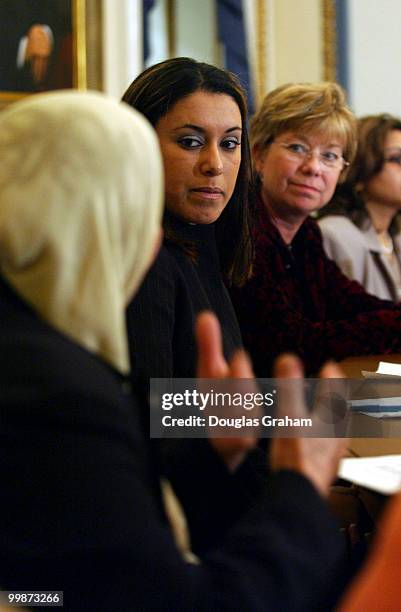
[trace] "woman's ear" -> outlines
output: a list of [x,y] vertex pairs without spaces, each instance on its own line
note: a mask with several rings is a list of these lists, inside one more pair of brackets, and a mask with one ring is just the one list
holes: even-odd
[[258,175],[261,173],[265,154],[265,151],[259,146],[261,145],[254,145],[252,148],[252,153],[253,165],[255,170]]

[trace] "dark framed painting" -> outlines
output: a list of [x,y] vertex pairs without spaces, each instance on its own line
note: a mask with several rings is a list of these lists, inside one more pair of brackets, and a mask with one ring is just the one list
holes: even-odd
[[2,49],[0,56],[0,105],[4,105],[23,96],[43,91],[70,88],[84,89],[89,87],[101,90],[101,0],[0,0],[0,29]]

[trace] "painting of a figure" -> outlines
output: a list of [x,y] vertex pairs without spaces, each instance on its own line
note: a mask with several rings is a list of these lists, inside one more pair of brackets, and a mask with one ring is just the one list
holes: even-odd
[[34,92],[54,89],[73,87],[73,0],[0,0],[0,36],[1,42],[0,65],[0,92]]

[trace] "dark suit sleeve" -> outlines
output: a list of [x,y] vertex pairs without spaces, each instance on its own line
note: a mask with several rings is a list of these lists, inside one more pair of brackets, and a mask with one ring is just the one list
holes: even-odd
[[203,554],[221,544],[227,534],[235,523],[245,515],[249,509],[255,506],[263,495],[268,482],[267,452],[259,448],[250,452],[239,468],[233,474],[229,471],[222,460],[209,444],[208,440],[200,439],[189,439],[185,440],[164,440],[161,446],[162,457],[161,468],[164,474],[170,481],[184,509],[190,533],[192,550],[197,554]]

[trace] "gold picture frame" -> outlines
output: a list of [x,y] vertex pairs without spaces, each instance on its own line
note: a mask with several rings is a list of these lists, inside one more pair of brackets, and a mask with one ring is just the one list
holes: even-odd
[[[66,74],[66,84],[59,83],[56,79],[41,89],[52,90],[61,88],[90,89],[102,90],[102,47],[101,42],[102,27],[101,0],[61,0],[62,15],[67,17],[66,22],[62,24],[64,36],[64,56],[66,63],[61,66],[69,69],[62,72],[63,78]],[[1,82],[2,74],[7,73],[3,66],[2,72],[1,62],[6,60],[0,60],[0,108],[27,95],[35,94],[38,90],[33,87],[10,89],[5,81]],[[15,12],[14,6],[10,5],[12,9],[12,14],[8,16],[11,22]],[[7,5],[3,1],[1,10],[7,10]]]
[[336,4],[335,0],[322,0],[322,12],[323,64],[323,79],[326,81],[336,81],[338,77],[337,70],[337,63],[336,59],[337,51],[337,37],[336,14]]

